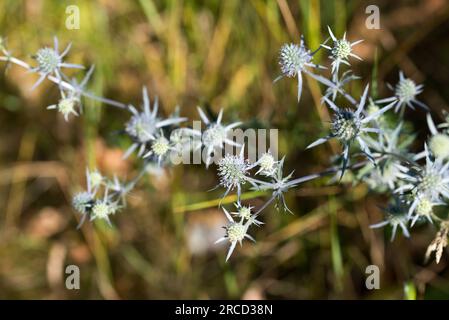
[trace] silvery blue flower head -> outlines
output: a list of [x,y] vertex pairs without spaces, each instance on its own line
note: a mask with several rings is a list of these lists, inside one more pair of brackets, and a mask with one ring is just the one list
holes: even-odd
[[95,205],[96,199],[96,194],[98,190],[102,184],[104,179],[98,170],[90,171],[86,167],[86,175],[87,191],[83,191],[75,194],[72,200],[72,205],[76,211],[83,215],[81,220],[77,228],[79,228],[83,223],[88,215],[91,215],[93,206]]
[[321,144],[332,138],[335,138],[339,140],[343,147],[343,163],[341,176],[343,176],[349,160],[349,151],[351,146],[354,141],[358,142],[360,150],[372,161],[375,161],[364,138],[363,133],[380,133],[380,129],[368,126],[370,122],[391,108],[392,104],[388,105],[372,115],[365,116],[363,111],[368,93],[368,86],[366,86],[363,94],[358,105],[357,110],[354,111],[350,109],[342,109],[336,106],[333,102],[326,98],[323,98],[335,113],[331,123],[331,132],[327,137],[318,139],[306,148],[309,149]]
[[259,174],[269,177],[273,176],[276,172],[279,161],[276,161],[270,151],[269,151],[265,153],[257,160],[256,164],[254,165],[259,167],[259,169],[256,173],[256,175]]
[[406,168],[401,177],[404,181],[406,183],[395,190],[396,193],[410,193],[413,197],[408,213],[410,217],[423,199],[433,202],[431,203],[437,204],[441,202],[443,197],[449,199],[449,162],[443,163],[442,159],[438,158],[434,160],[431,159],[427,146],[425,144],[426,164],[424,168]]
[[62,80],[62,75],[61,68],[67,68],[84,69],[84,66],[75,64],[67,63],[63,62],[63,58],[67,55],[71,47],[71,42],[62,53],[59,53],[58,39],[54,36],[54,48],[45,47],[38,50],[34,57],[38,64],[35,68],[31,69],[32,72],[36,72],[40,73],[40,77],[36,83],[33,86],[31,90],[34,90],[47,76],[51,75],[55,75],[57,79]]
[[143,155],[149,142],[156,139],[157,132],[162,128],[180,123],[186,120],[186,118],[175,117],[164,119],[159,118],[157,114],[158,112],[158,99],[156,98],[154,103],[153,110],[150,110],[150,101],[146,87],[144,87],[142,91],[143,99],[143,112],[138,112],[134,106],[130,105],[129,108],[133,115],[126,125],[125,129],[126,133],[130,136],[133,141],[133,143],[125,153],[123,157],[126,158],[138,148],[138,155],[139,157]]
[[[81,82],[79,84],[75,78],[71,80],[65,79],[70,82],[71,88],[60,88],[61,98],[56,105],[51,105],[46,108],[50,110],[54,109],[61,113],[67,122],[70,115],[78,116],[79,115],[76,109],[77,107],[82,114],[83,107],[81,103],[81,96],[85,89],[85,87],[92,74],[94,70],[94,65],[88,71]],[[66,78],[64,74],[62,78]]]
[[109,216],[115,214],[120,207],[117,202],[112,201],[109,197],[109,190],[106,186],[104,193],[103,199],[97,199],[92,207],[90,217],[90,222],[97,219],[104,220],[111,226],[112,226]]
[[430,151],[435,158],[440,158],[446,161],[449,157],[449,135],[445,132],[439,132],[432,119],[431,115],[428,112],[427,117],[427,121],[429,129],[431,135],[428,141]]
[[433,223],[432,216],[434,212],[433,209],[436,206],[442,206],[447,204],[439,200],[433,200],[425,195],[416,195],[413,200],[408,203],[411,204],[409,210],[408,215],[411,220],[411,227],[420,219],[425,218],[428,222]]
[[[84,89],[94,70],[94,65],[88,71],[80,84],[74,79],[71,80],[71,89],[60,88],[61,98],[57,104],[48,106],[47,109],[50,110],[54,109],[61,113],[67,122],[70,115],[78,116],[79,115],[75,108],[78,108],[82,113],[81,95]],[[63,75],[64,79],[66,77]]]
[[337,75],[339,70],[339,65],[343,63],[350,66],[349,61],[348,62],[349,57],[353,57],[357,59],[362,60],[358,55],[352,53],[352,47],[364,40],[360,40],[350,43],[346,38],[346,31],[344,34],[342,39],[337,39],[332,32],[329,26],[328,27],[329,34],[333,42],[332,47],[327,45],[323,44],[321,46],[331,51],[330,58],[333,60],[332,65],[332,74]]
[[150,144],[151,144],[150,149],[143,157],[143,158],[147,158],[152,157],[157,163],[160,166],[164,158],[166,158],[171,150],[174,150],[171,141],[166,138],[162,130],[160,130],[159,134],[152,140]]
[[297,90],[298,102],[300,101],[303,80],[302,77],[303,72],[311,76],[327,85],[332,85],[331,82],[320,76],[314,74],[307,69],[310,68],[318,68],[325,69],[325,67],[312,63],[313,56],[318,50],[311,52],[305,45],[303,36],[301,36],[300,44],[299,45],[292,43],[283,45],[280,50],[279,60],[279,64],[281,68],[281,75],[273,81],[275,82],[284,77],[298,77],[298,86]]
[[211,157],[214,152],[218,150],[222,150],[226,144],[237,147],[241,147],[241,145],[228,138],[228,136],[231,130],[241,125],[241,122],[237,122],[226,125],[222,124],[223,109],[221,109],[215,122],[209,120],[209,119],[206,115],[201,108],[197,107],[198,112],[202,120],[207,127],[203,133],[197,130],[191,130],[192,135],[199,137],[201,137],[201,144],[196,148],[201,148],[203,145],[206,150],[207,157],[206,162],[206,168],[210,165],[211,161]]
[[400,227],[403,233],[407,238],[411,236],[407,228],[407,225],[409,220],[407,212],[408,209],[405,203],[401,199],[395,198],[393,203],[389,205],[384,210],[386,214],[386,220],[376,224],[371,225],[370,228],[380,228],[389,225],[392,227],[391,241],[393,241],[395,237],[398,227]]
[[249,227],[252,223],[249,219],[244,223],[243,221],[235,222],[229,212],[224,208],[222,208],[229,222],[225,228],[226,232],[225,236],[217,240],[215,243],[219,243],[226,240],[230,242],[230,245],[226,259],[227,262],[236,247],[237,242],[242,246],[242,242],[245,238],[255,242],[255,239],[247,233]]
[[236,204],[235,202],[235,207],[237,208],[237,212],[231,212],[231,214],[239,218],[240,218],[241,222],[249,221],[251,225],[252,224],[257,225],[255,226],[260,226],[264,223],[256,219],[257,217],[256,215],[251,212],[255,208],[251,206],[244,206],[237,202]]
[[425,104],[416,99],[416,96],[422,92],[423,85],[418,85],[412,80],[408,78],[405,78],[403,73],[401,70],[399,73],[399,81],[394,88],[389,85],[387,86],[394,92],[394,96],[389,98],[383,99],[376,101],[378,103],[388,103],[393,102],[395,106],[394,108],[395,112],[402,110],[406,106],[413,109],[418,106],[428,111],[429,109]]
[[253,179],[250,175],[250,171],[254,166],[249,163],[249,161],[244,158],[244,147],[241,147],[239,155],[234,155],[228,154],[218,162],[218,175],[220,180],[219,185],[227,189],[223,196],[224,197],[231,191],[234,189],[237,189],[237,200],[240,204],[240,198],[243,185],[247,182],[257,188],[257,184],[258,180]]
[[63,115],[65,121],[68,122],[68,119],[70,115],[78,116],[78,111],[77,113],[76,109],[80,102],[79,98],[75,96],[67,96],[62,92],[61,92],[63,97],[59,100],[57,104],[48,106],[47,109],[50,110],[55,109]]

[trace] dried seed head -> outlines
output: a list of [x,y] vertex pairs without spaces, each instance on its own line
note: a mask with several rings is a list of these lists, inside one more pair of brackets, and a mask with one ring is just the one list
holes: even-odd
[[351,43],[348,41],[344,39],[340,39],[340,40],[335,41],[332,50],[332,55],[334,59],[345,60],[347,59],[351,52]]
[[38,63],[38,70],[44,73],[48,74],[54,72],[58,67],[61,62],[61,59],[58,54],[55,50],[47,47],[41,49],[39,49],[35,57]]
[[418,89],[414,81],[410,79],[407,78],[403,78],[405,79],[400,80],[395,89],[395,94],[399,99],[400,100],[406,103],[412,101],[418,93]]
[[213,125],[206,129],[203,134],[202,138],[204,145],[209,146],[222,146],[226,139],[226,131],[224,127],[220,124],[213,124]]
[[85,214],[89,212],[94,204],[94,199],[91,193],[87,192],[82,192],[77,194],[73,197],[72,204],[75,209],[75,210],[84,215]]
[[308,50],[303,46],[299,46],[295,44],[291,43],[283,45],[280,51],[280,58],[279,63],[281,67],[281,70],[284,75],[289,77],[293,77],[304,68],[306,63],[309,63],[312,59],[312,57],[309,50]]
[[244,238],[246,234],[247,230],[246,226],[241,223],[236,223],[234,222],[229,224],[226,228],[226,236],[229,240],[231,242],[242,241]]
[[442,223],[440,229],[435,238],[428,247],[426,253],[425,259],[427,262],[431,255],[435,250],[435,257],[436,263],[439,263],[440,259],[441,259],[444,248],[448,245],[448,239],[449,227],[447,223]]
[[220,179],[220,185],[227,188],[233,188],[239,185],[245,184],[247,177],[247,172],[249,168],[249,164],[242,157],[231,155],[227,155],[222,159],[218,162],[218,168]]
[[361,125],[360,120],[356,117],[352,111],[348,110],[341,110],[335,114],[332,121],[332,125],[331,130],[333,135],[343,142],[348,142],[354,139],[358,135],[359,131]]
[[167,152],[169,149],[169,142],[164,136],[160,136],[154,141],[151,147],[152,150],[155,155],[160,156],[164,156]]
[[433,155],[437,158],[442,158],[444,159],[449,157],[449,136],[445,134],[437,133],[436,135],[432,136],[429,143],[429,147]]

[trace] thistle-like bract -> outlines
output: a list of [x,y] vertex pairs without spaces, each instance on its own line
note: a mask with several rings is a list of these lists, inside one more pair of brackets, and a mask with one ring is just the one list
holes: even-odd
[[408,230],[407,226],[409,219],[407,212],[407,208],[402,199],[395,198],[393,203],[386,208],[384,210],[386,214],[386,220],[376,224],[371,225],[370,228],[380,228],[389,225],[392,227],[391,241],[393,241],[395,237],[398,227],[402,228],[403,235],[410,238],[410,234]]

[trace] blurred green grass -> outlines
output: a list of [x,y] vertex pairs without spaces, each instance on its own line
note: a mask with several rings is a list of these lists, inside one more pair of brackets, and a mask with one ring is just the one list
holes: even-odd
[[[313,182],[290,194],[287,200],[295,215],[282,214],[270,207],[264,215],[265,226],[256,232],[257,245],[246,245],[225,265],[225,248],[194,256],[187,245],[192,226],[217,216],[216,201],[221,192],[205,192],[216,184],[214,170],[195,167],[176,167],[163,177],[146,177],[130,198],[130,208],[114,217],[114,229],[101,224],[77,230],[75,215],[70,207],[70,196],[83,182],[84,167],[98,168],[109,175],[117,171],[124,177],[132,177],[139,165],[137,158],[123,163],[117,159],[118,147],[125,148],[130,141],[114,133],[122,128],[124,119],[120,112],[88,100],[83,117],[66,124],[46,107],[58,98],[57,90],[47,83],[31,94],[26,89],[35,78],[12,67],[0,80],[1,155],[0,162],[0,247],[0,298],[279,298],[300,299],[315,298],[382,299],[418,297],[448,298],[449,288],[445,260],[439,265],[423,265],[422,258],[431,236],[429,230],[417,230],[413,243],[400,239],[392,244],[384,242],[383,233],[369,230],[369,224],[382,218],[378,208],[383,199],[367,193],[366,188],[328,187],[321,182]],[[429,37],[449,51],[444,36],[448,6],[420,10],[427,2],[377,1],[382,10],[383,30],[368,32],[364,26],[364,9],[369,1],[266,0],[196,1],[77,1],[81,14],[81,30],[65,29],[65,9],[69,1],[25,1],[3,0],[0,5],[0,28],[14,54],[27,60],[42,45],[51,45],[52,37],[57,35],[62,45],[73,41],[69,61],[97,66],[89,87],[92,92],[121,101],[139,104],[142,84],[148,86],[151,97],[159,96],[164,114],[170,114],[179,103],[183,115],[197,120],[196,105],[207,105],[215,112],[224,106],[226,121],[240,119],[253,126],[280,128],[280,153],[287,155],[287,168],[299,176],[324,169],[337,145],[329,145],[317,151],[305,152],[304,147],[324,129],[322,122],[330,117],[320,103],[320,86],[310,78],[300,105],[295,102],[295,82],[285,79],[273,86],[272,80],[278,75],[277,54],[282,43],[298,40],[302,33],[313,50],[326,38],[326,25],[333,26],[338,35],[346,30],[353,39],[366,38],[363,51],[364,63],[355,65],[355,70],[369,80],[373,69],[381,81],[395,78],[395,64],[431,84],[426,98],[440,106],[447,106],[448,94],[442,85],[447,78],[439,75],[426,63]],[[61,265],[80,265],[82,281],[79,292],[65,290]],[[364,288],[365,266],[378,263],[382,271],[381,290],[370,292]],[[428,20],[401,24],[401,12],[406,9],[406,15],[427,12]],[[440,72],[447,70],[449,64],[442,54],[435,57],[441,61]],[[256,205],[262,204],[263,195],[247,193]],[[425,128],[421,119],[412,119],[419,128]],[[418,27],[428,33],[408,32]],[[327,54],[319,52],[318,60],[324,60]],[[352,88],[354,93],[360,92],[360,87]]]

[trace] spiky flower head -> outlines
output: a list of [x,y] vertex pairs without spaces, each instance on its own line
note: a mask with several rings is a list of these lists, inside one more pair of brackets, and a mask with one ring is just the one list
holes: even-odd
[[427,111],[430,109],[423,103],[417,100],[416,96],[422,92],[423,85],[417,85],[413,80],[404,77],[404,75],[401,70],[399,73],[399,81],[394,88],[392,86],[388,85],[389,88],[394,91],[394,96],[376,101],[379,103],[385,103],[394,102],[395,106],[394,110],[397,112],[407,106],[412,109],[418,106]]
[[238,223],[234,222],[226,226],[226,237],[230,240],[228,241],[233,242],[238,241],[238,242],[242,241],[245,237],[247,230],[246,226],[239,222]]
[[156,138],[158,130],[160,130],[165,127],[178,124],[186,120],[186,118],[176,117],[172,117],[165,119],[158,118],[158,100],[156,96],[152,111],[150,108],[150,101],[146,87],[143,87],[142,91],[143,103],[143,111],[139,112],[135,107],[130,105],[129,109],[133,115],[126,124],[125,128],[125,132],[130,136],[133,141],[133,143],[128,149],[123,156],[123,158],[127,158],[133,151],[139,148],[138,153],[138,157],[143,156],[148,143]]
[[80,192],[75,195],[72,200],[72,204],[76,211],[80,212],[79,213],[84,215],[90,212],[94,204],[95,200],[93,196],[90,192]]
[[113,205],[112,207],[111,204],[106,201],[97,201],[93,207],[92,210],[92,214],[91,219],[93,220],[98,218],[99,219],[107,219],[109,215],[111,215],[114,211]]
[[358,134],[360,129],[361,123],[360,119],[355,116],[354,112],[348,109],[342,109],[334,115],[331,126],[331,130],[332,134],[340,140],[345,143],[353,140]]
[[55,36],[54,41],[54,48],[45,47],[38,50],[36,54],[33,56],[37,62],[37,67],[31,69],[31,71],[40,73],[40,77],[37,81],[33,86],[31,90],[34,90],[48,75],[53,74],[61,81],[61,68],[65,68],[84,69],[84,66],[76,64],[68,63],[63,62],[63,58],[67,55],[71,47],[71,44],[68,45],[62,53],[59,53],[59,45],[58,40]]
[[327,49],[331,52],[330,58],[333,60],[332,65],[332,73],[334,77],[338,75],[339,65],[342,63],[349,65],[348,60],[350,56],[358,59],[363,60],[361,58],[352,52],[352,47],[357,44],[363,40],[359,40],[352,43],[346,39],[346,33],[344,33],[343,38],[339,39],[336,38],[329,26],[328,25],[328,30],[330,37],[333,41],[333,45],[329,46],[325,44],[320,45]]
[[300,45],[292,43],[283,45],[280,50],[279,63],[281,67],[281,71],[284,76],[290,77],[294,77],[303,70],[306,65],[311,62],[312,58],[311,52],[304,45],[302,40]]
[[162,135],[155,139],[155,140],[152,144],[151,148],[153,153],[157,156],[159,157],[163,156],[167,153],[170,148],[169,144],[169,140],[167,139]]
[[38,68],[40,72],[43,72],[47,74],[52,73],[56,70],[58,69],[60,62],[61,64],[61,59],[58,53],[54,49],[47,47],[45,47],[38,50],[35,56],[35,58],[38,64]]
[[197,106],[197,109],[201,119],[206,126],[204,133],[199,130],[191,130],[190,132],[194,137],[201,138],[201,144],[196,145],[195,149],[199,149],[204,146],[205,150],[206,160],[206,169],[210,165],[212,158],[213,153],[223,149],[227,145],[241,147],[241,144],[236,143],[231,139],[227,137],[231,131],[231,130],[239,126],[242,122],[236,122],[226,125],[222,124],[223,113],[223,109],[220,109],[216,121],[211,121],[201,108]]
[[277,161],[275,160],[273,156],[270,152],[266,152],[261,156],[257,162],[259,169],[256,174],[262,173],[260,174],[267,176],[271,176],[275,174],[276,170]]
[[449,158],[449,136],[445,134],[439,133],[437,133],[437,134],[431,137],[429,143],[429,148],[433,155],[438,158],[442,158],[446,159]]
[[213,124],[205,130],[202,136],[202,138],[204,145],[213,146],[217,147],[222,146],[227,138],[227,133],[224,126],[220,125],[222,124],[214,123],[216,124]]
[[251,216],[251,208],[246,206],[242,206],[238,211],[240,217],[241,217],[248,220]]
[[419,92],[417,87],[414,81],[408,78],[402,78],[396,85],[395,90],[395,94],[398,98],[406,103],[407,103],[413,100]]
[[244,184],[247,180],[248,171],[250,166],[247,160],[240,156],[232,155],[227,154],[224,158],[219,161],[218,166],[218,174],[220,178],[220,185],[227,188],[234,189],[234,188]]
[[414,190],[416,194],[428,195],[432,198],[437,198],[437,196],[445,187],[444,177],[440,171],[438,166],[431,166],[424,168],[426,169],[421,172],[416,179],[416,186]]
[[411,226],[412,226],[419,220],[417,219],[425,218],[428,222],[433,223],[434,207],[437,206],[446,205],[444,202],[437,200],[436,201],[425,195],[416,195],[413,199],[413,201],[410,201],[411,205],[409,210],[408,217],[412,219]]
[[50,109],[55,109],[62,114],[66,122],[67,120],[68,122],[68,117],[72,114],[76,116],[78,116],[78,114],[76,110],[75,109],[79,103],[79,99],[75,97],[66,97],[68,98],[63,98],[59,100],[58,104],[47,107],[47,109],[52,110]]
[[395,190],[395,193],[408,193],[411,198],[410,205],[408,211],[408,216],[411,217],[414,212],[417,212],[417,207],[420,206],[423,213],[429,206],[429,202],[420,203],[423,201],[431,201],[432,206],[441,204],[443,197],[449,199],[449,181],[448,172],[449,162],[443,164],[441,158],[434,159],[434,161],[430,159],[430,154],[427,148],[425,144],[426,166],[422,167],[403,168],[401,178],[405,183]]
[[352,50],[351,45],[351,43],[345,39],[337,39],[334,43],[334,45],[331,52],[334,59],[347,59],[349,56]]
[[375,127],[371,127],[369,123],[391,108],[393,104],[388,105],[384,107],[377,112],[366,117],[363,111],[367,96],[369,87],[368,84],[365,88],[362,96],[356,110],[354,111],[347,109],[341,109],[332,101],[325,97],[324,99],[328,105],[334,112],[334,116],[331,125],[331,132],[327,137],[319,139],[307,146],[307,150],[325,142],[332,138],[336,138],[341,142],[343,149],[342,157],[343,159],[341,174],[342,178],[344,174],[349,160],[349,150],[353,141],[357,141],[361,151],[370,161],[374,162],[374,159],[362,133],[375,133],[379,134],[381,130]]
[[157,129],[156,126],[156,119],[150,116],[148,116],[144,113],[136,114],[132,116],[130,120],[126,124],[125,131],[139,143],[145,143],[149,141],[155,137],[153,135]]
[[323,66],[312,63],[313,55],[318,51],[311,52],[305,45],[303,36],[301,36],[300,44],[298,45],[292,43],[283,45],[280,50],[279,58],[279,62],[282,74],[273,81],[275,82],[284,77],[297,77],[298,81],[297,92],[297,98],[299,103],[301,97],[303,80],[302,77],[302,71],[318,81],[328,86],[336,86],[331,81],[319,75],[313,73],[306,67],[313,68],[317,68],[326,69]]
[[417,215],[422,216],[430,216],[433,212],[433,203],[426,197],[425,197],[421,199],[416,207],[416,211]]
[[393,241],[395,237],[398,227],[402,228],[403,235],[410,238],[410,234],[407,228],[407,225],[409,220],[408,213],[408,209],[403,200],[401,199],[395,198],[395,202],[391,204],[386,208],[384,210],[386,214],[386,220],[376,224],[370,226],[370,228],[380,228],[389,225],[392,227],[391,241]]
[[226,262],[232,254],[236,246],[237,242],[242,246],[242,241],[246,238],[254,242],[255,242],[254,238],[247,234],[249,226],[251,225],[251,221],[243,222],[243,218],[240,222],[235,222],[230,213],[223,207],[223,211],[229,223],[223,228],[226,230],[225,236],[219,239],[214,243],[219,243],[226,240],[230,242],[230,245],[226,259]]
[[[449,135],[444,130],[443,133],[439,132],[436,127],[430,114],[428,112],[427,117],[426,116],[429,129],[431,133],[431,136],[429,140],[429,148],[433,156],[436,158],[446,159],[449,158]],[[445,124],[438,126],[440,128],[445,127]]]

